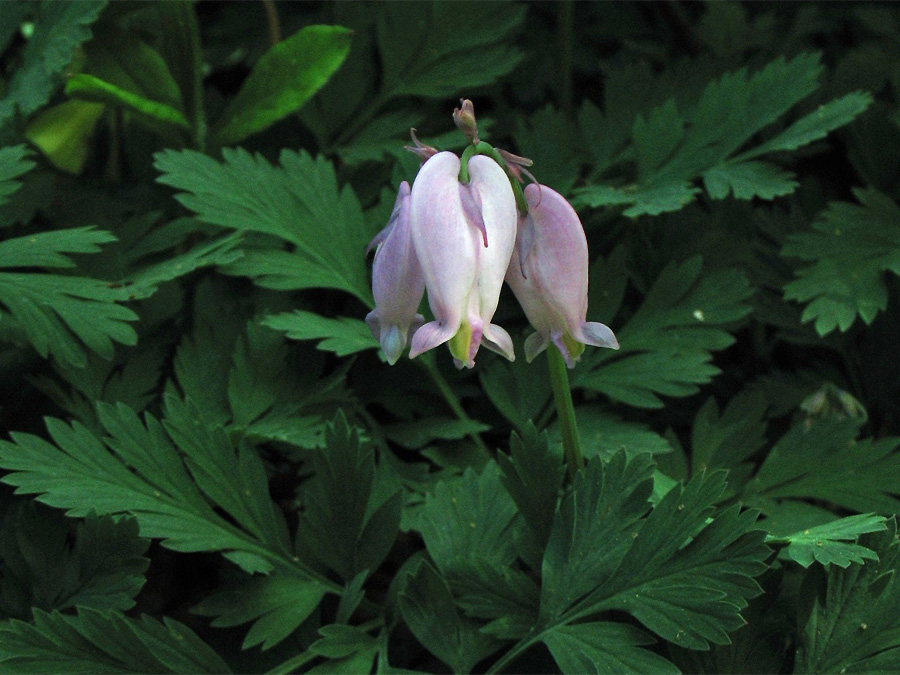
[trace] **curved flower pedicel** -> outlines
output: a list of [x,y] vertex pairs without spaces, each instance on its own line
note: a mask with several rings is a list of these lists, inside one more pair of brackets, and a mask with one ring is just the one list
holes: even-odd
[[523,190],[529,207],[528,214],[520,220],[516,250],[513,254],[506,278],[536,332],[527,339],[525,345],[526,359],[530,362],[552,342],[560,351],[568,367],[572,368],[583,352],[585,344],[616,349],[619,345],[613,332],[604,324],[586,321],[589,259],[586,239],[583,228],[575,210],[560,194],[545,186],[530,184]]
[[371,242],[367,250],[377,245],[373,266],[373,293],[377,307],[365,317],[374,337],[380,342],[388,363],[392,365],[399,359],[408,341],[408,337],[423,323],[424,319],[417,311],[424,292],[424,282],[421,268],[417,260],[410,234],[410,186],[405,180],[400,187],[388,225]]
[[474,156],[468,162],[469,184],[459,183],[460,159],[451,152],[442,152],[433,156],[422,166],[412,188],[410,214],[412,239],[423,274],[430,304],[435,320],[424,325],[413,335],[410,353],[411,358],[447,342],[457,367],[473,367],[475,354],[481,344],[514,360],[512,342],[507,332],[491,322],[515,244],[517,221],[515,199],[506,174],[494,160],[484,156]]

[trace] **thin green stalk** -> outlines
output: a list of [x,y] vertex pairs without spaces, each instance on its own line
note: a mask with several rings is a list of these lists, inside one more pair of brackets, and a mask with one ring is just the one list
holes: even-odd
[[[470,421],[471,419],[462,407],[455,393],[452,389],[449,384],[440,372],[431,354],[425,353],[414,361],[419,364],[428,375],[431,380],[438,390],[444,400],[458,419],[464,421]],[[481,450],[487,453],[489,450],[487,446],[477,433],[473,433],[468,436],[477,446]]]
[[574,479],[576,473],[584,468],[585,464],[580,442],[565,361],[559,351],[552,344],[547,350],[550,375],[561,433],[565,458],[570,478]]

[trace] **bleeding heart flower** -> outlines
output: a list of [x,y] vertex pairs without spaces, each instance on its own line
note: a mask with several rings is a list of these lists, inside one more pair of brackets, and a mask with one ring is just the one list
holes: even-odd
[[433,156],[422,166],[412,188],[410,212],[410,226],[412,239],[423,274],[429,301],[435,320],[419,328],[412,337],[410,358],[448,342],[457,367],[473,367],[475,355],[481,343],[513,361],[514,357],[512,342],[507,332],[491,322],[499,300],[499,294],[515,244],[517,223],[515,199],[507,175],[495,161],[485,156],[474,156],[468,162],[469,184],[459,183],[460,159],[452,153],[443,151]]
[[367,250],[377,245],[373,266],[373,293],[377,307],[365,317],[374,337],[379,340],[388,362],[392,365],[398,360],[407,344],[409,336],[422,325],[424,318],[416,312],[424,293],[423,276],[410,235],[410,186],[405,180],[400,187],[388,225],[371,242]]
[[604,324],[586,321],[589,259],[586,239],[582,225],[575,210],[559,193],[545,186],[530,184],[523,190],[529,207],[528,215],[520,219],[516,248],[507,272],[506,279],[520,303],[529,321],[537,332],[528,337],[525,344],[526,359],[530,362],[552,342],[561,352],[568,367],[572,368],[583,352],[585,344],[616,349],[619,345],[613,332]]

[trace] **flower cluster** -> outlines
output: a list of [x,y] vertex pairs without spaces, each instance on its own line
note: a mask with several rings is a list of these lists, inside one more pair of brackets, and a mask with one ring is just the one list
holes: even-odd
[[[586,321],[589,256],[584,231],[576,212],[560,193],[534,182],[521,191],[517,182],[531,161],[494,149],[478,139],[472,102],[465,101],[454,113],[454,120],[471,143],[461,157],[424,146],[413,136],[416,148],[411,148],[424,162],[411,188],[402,182],[390,221],[369,246],[377,246],[373,269],[373,291],[377,308],[365,318],[391,365],[396,362],[409,342],[411,358],[447,342],[457,367],[473,367],[476,353],[482,345],[514,360],[513,343],[507,331],[492,322],[504,280],[508,283],[536,332],[525,341],[525,355],[529,362],[553,342],[571,369],[587,344],[618,349],[616,338],[606,325]],[[434,320],[426,323],[417,310],[426,289]]]

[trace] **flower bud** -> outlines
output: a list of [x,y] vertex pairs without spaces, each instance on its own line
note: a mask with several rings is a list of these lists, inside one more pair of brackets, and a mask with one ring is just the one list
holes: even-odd
[[468,161],[469,184],[461,184],[458,179],[460,160],[454,153],[442,152],[425,162],[412,187],[410,214],[412,239],[423,274],[430,304],[435,320],[420,327],[412,337],[410,358],[448,342],[457,367],[473,367],[475,354],[481,344],[514,360],[512,341],[506,331],[490,322],[498,304],[500,291],[515,244],[517,219],[515,201],[507,176],[496,162],[485,156],[474,156]]
[[388,363],[392,365],[398,360],[408,342],[408,338],[425,320],[417,311],[424,292],[424,282],[421,268],[416,256],[410,233],[410,186],[405,180],[400,187],[388,225],[371,241],[368,250],[377,245],[373,266],[373,293],[377,307],[365,317],[374,337],[380,342]]
[[589,259],[585,233],[576,212],[560,194],[548,187],[530,183],[523,191],[529,207],[528,214],[520,219],[516,248],[513,254],[506,278],[536,332],[527,339],[525,345],[526,359],[530,362],[552,342],[560,351],[568,367],[572,368],[583,352],[585,344],[618,349],[618,343],[612,331],[604,324],[586,321]]
[[471,144],[476,144],[480,141],[477,136],[477,124],[472,101],[467,99],[460,99],[462,108],[455,108],[453,114],[453,119],[456,125],[464,134]]

